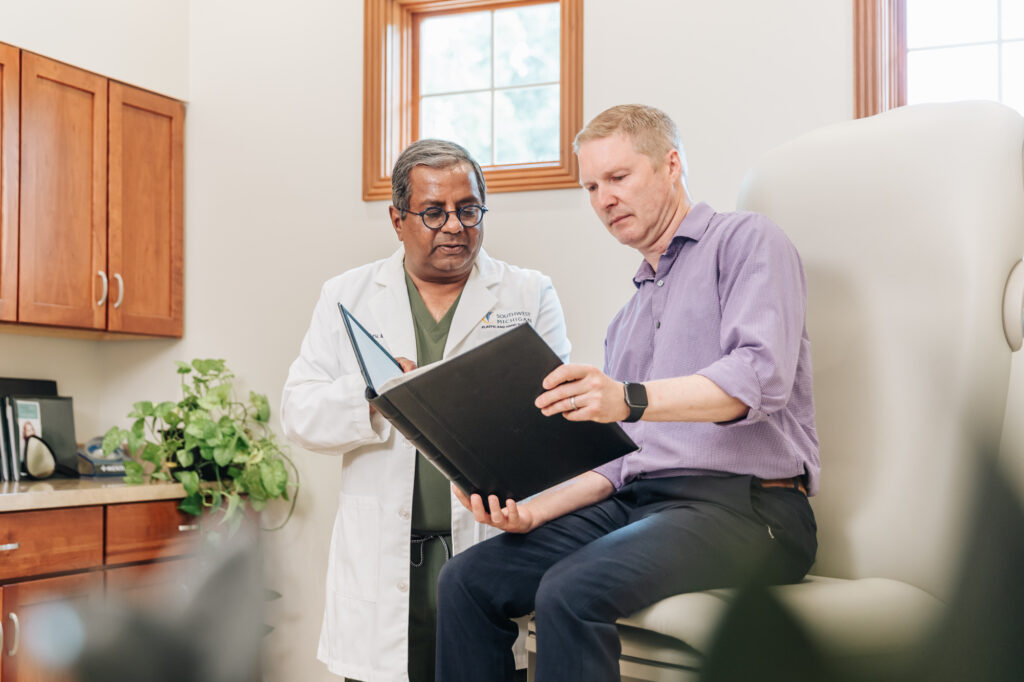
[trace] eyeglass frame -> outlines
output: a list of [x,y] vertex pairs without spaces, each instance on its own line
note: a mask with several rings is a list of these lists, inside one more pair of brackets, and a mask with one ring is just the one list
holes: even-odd
[[[408,208],[403,209],[399,209],[405,218],[405,214],[410,214],[419,216],[424,227],[435,232],[441,230],[447,223],[452,213],[456,214],[456,218],[463,229],[474,229],[479,227],[483,220],[485,213],[489,210],[484,204],[468,204],[451,211],[447,211],[437,206],[429,207],[423,211],[419,212],[415,212]],[[474,207],[480,209],[480,219],[472,225],[465,225],[460,214],[463,210]],[[427,224],[425,216],[427,212],[443,212],[445,215],[444,221],[437,227],[433,227]]]

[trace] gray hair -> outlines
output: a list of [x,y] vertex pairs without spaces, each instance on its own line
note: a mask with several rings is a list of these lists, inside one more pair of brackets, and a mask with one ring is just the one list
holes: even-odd
[[392,170],[392,201],[394,206],[403,211],[408,210],[410,206],[411,192],[410,174],[414,167],[421,165],[436,169],[445,169],[464,163],[470,165],[476,178],[482,203],[486,198],[486,186],[481,168],[465,148],[453,142],[436,139],[421,139],[411,144],[401,153]]

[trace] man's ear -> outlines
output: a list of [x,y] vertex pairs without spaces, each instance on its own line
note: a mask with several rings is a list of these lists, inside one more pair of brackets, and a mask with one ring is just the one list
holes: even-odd
[[402,226],[402,212],[394,206],[389,206],[389,213],[391,221],[397,237],[399,241],[403,241]]
[[674,182],[682,176],[682,163],[678,149],[669,149],[666,155],[665,160],[670,176]]

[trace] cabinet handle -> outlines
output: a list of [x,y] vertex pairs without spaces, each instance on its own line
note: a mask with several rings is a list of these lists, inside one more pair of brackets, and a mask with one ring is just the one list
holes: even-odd
[[19,549],[20,545],[17,541],[12,543],[9,543],[0,545],[0,552],[4,552],[13,551]]
[[114,309],[119,308],[123,301],[125,291],[124,290],[124,281],[119,273],[114,273],[113,277],[117,282],[119,286],[119,292],[117,300],[114,304]]
[[17,614],[14,612],[10,612],[9,617],[14,627],[13,641],[11,646],[7,653],[11,656],[15,656],[19,648],[20,632],[20,623]]
[[102,293],[100,299],[97,303],[97,307],[102,307],[106,303],[108,295],[109,288],[109,284],[107,276],[105,272],[99,269],[98,274],[102,280]]
[[198,524],[182,524],[178,526],[178,532],[189,532],[198,530]]

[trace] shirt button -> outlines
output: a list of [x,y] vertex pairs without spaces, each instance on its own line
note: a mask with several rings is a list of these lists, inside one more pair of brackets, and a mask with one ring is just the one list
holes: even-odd
[[408,583],[405,581],[401,581],[397,583],[397,589],[401,592],[407,592],[409,588]]
[[400,510],[399,515],[403,520],[409,520],[411,515],[409,510],[404,508]]
[[658,287],[662,287],[664,284],[664,280],[658,280],[656,284]]
[[638,452],[642,452],[643,450],[643,446],[641,445],[642,446],[638,446],[637,451]]
[[655,324],[655,328],[658,329],[660,329],[661,324],[660,321],[657,321]]

